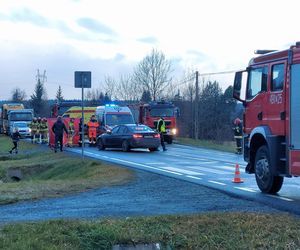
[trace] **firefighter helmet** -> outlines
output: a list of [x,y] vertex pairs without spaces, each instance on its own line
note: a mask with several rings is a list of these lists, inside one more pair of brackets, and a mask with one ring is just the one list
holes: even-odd
[[239,125],[241,122],[242,121],[238,118],[237,117],[234,121],[235,126],[236,125]]

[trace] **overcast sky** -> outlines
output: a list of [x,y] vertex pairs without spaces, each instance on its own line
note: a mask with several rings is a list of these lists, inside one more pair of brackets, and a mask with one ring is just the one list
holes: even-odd
[[[197,69],[201,73],[238,70],[246,67],[255,49],[285,49],[300,40],[299,23],[299,10],[300,2],[296,0],[253,0],[249,1],[235,0],[127,0],[58,0],[45,1],[10,0],[0,0],[0,100],[11,98],[11,90],[17,87],[25,90],[28,98],[33,93],[36,82],[37,68],[42,73],[46,70],[47,81],[45,86],[49,100],[54,98],[60,84],[65,98],[81,98],[81,89],[74,89],[74,71],[92,71],[92,86],[98,88],[106,75],[118,78],[120,74],[132,73],[134,66],[155,48],[163,52],[169,60],[173,61],[176,76],[180,77],[183,71],[189,68]],[[230,75],[215,77],[224,89],[233,82]]]

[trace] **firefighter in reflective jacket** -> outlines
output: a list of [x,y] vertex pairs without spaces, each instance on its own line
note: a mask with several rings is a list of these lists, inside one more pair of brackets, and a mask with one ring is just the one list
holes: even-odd
[[74,146],[73,145],[73,138],[75,130],[74,119],[75,118],[71,118],[69,123],[68,134],[68,144],[66,144],[70,147]]
[[29,125],[29,126],[31,130],[31,143],[35,143],[37,142],[37,138],[35,137],[37,137],[38,127],[38,122],[36,117],[34,117],[30,124]]
[[48,142],[48,125],[46,117],[45,119],[44,117],[41,121],[40,126],[39,124],[39,129],[41,136],[41,140],[42,144],[47,144]]
[[88,128],[88,133],[89,141],[91,146],[96,145],[97,129],[99,126],[99,124],[97,120],[96,119],[95,115],[92,115],[90,120],[87,124]]
[[164,135],[166,132],[166,127],[165,122],[163,117],[161,117],[158,121],[157,126],[157,130],[160,134],[161,141],[161,145],[163,149],[163,151],[166,151],[167,150],[164,142]]
[[236,141],[236,154],[241,154],[242,152],[242,141],[243,137],[242,134],[243,136],[242,128],[242,124],[240,119],[238,118],[237,117],[234,121],[234,125],[233,129],[234,133],[234,137]]

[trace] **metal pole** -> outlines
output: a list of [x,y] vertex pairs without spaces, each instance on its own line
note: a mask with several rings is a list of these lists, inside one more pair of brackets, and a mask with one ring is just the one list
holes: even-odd
[[195,112],[194,133],[194,138],[197,139],[199,138],[199,126],[198,128],[199,122],[199,84],[198,75],[199,75],[198,71],[196,71],[196,75],[195,90]]
[[[84,92],[83,83],[83,79],[81,79],[82,89],[82,120],[81,124],[82,128],[81,126],[82,140],[82,160],[84,160]],[[81,78],[83,78],[82,76]]]

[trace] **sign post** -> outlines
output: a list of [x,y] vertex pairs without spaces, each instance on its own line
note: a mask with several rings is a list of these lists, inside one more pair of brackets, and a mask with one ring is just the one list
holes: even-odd
[[84,158],[84,88],[91,88],[91,72],[89,71],[75,71],[75,88],[81,88],[82,96],[82,117],[81,128],[78,128],[82,130],[81,131],[82,137],[81,135],[82,143],[82,161]]

